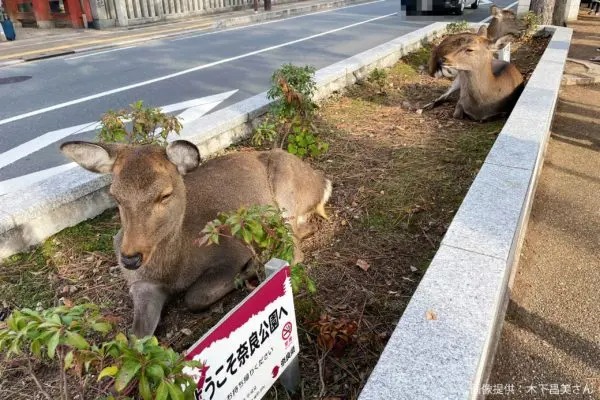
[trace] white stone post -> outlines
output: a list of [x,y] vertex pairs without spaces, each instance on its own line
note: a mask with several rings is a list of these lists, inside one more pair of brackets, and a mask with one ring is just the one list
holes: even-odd
[[530,8],[531,0],[519,0],[517,7],[517,17],[521,17],[529,12]]
[[116,25],[119,26],[124,27],[128,26],[128,20],[126,7],[125,0],[115,0],[115,9],[117,17]]
[[581,0],[566,0],[565,17],[565,21],[567,22],[572,21],[576,21],[578,17],[579,8],[580,6]]

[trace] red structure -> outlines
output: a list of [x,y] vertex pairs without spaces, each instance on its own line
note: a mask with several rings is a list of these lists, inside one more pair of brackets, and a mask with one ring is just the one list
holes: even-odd
[[25,25],[36,25],[41,28],[62,27],[66,27],[81,28],[85,27],[84,22],[84,15],[87,22],[92,22],[92,16],[89,0],[4,0],[5,9],[13,21],[18,21]]

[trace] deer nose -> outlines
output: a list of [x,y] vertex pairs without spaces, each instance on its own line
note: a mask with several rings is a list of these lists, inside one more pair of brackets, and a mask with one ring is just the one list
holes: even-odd
[[136,253],[132,255],[126,255],[122,253],[121,254],[121,261],[124,267],[128,269],[133,270],[137,269],[141,266],[142,260],[143,257],[141,253]]

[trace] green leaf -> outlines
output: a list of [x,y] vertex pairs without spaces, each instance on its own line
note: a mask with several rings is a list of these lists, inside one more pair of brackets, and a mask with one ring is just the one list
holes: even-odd
[[94,331],[105,334],[111,331],[113,326],[109,323],[103,322],[96,322],[91,325],[91,327]]
[[56,347],[58,346],[60,338],[60,332],[56,331],[52,337],[49,340],[47,344],[47,353],[49,358],[52,359],[54,358]]
[[115,341],[118,342],[122,343],[127,344],[128,342],[127,338],[123,333],[119,332],[115,337]]
[[170,382],[167,382],[168,391],[171,398],[175,400],[185,400],[183,393],[183,391],[177,386]]
[[152,400],[152,394],[150,386],[146,377],[144,373],[142,373],[140,377],[139,386],[138,390],[140,395],[141,395],[144,400]]
[[74,355],[72,350],[66,354],[64,361],[64,369],[67,370],[72,366]]
[[142,365],[136,360],[126,360],[123,364],[116,377],[115,385],[115,389],[119,392],[123,391],[135,376],[140,369]]
[[76,348],[79,350],[85,350],[89,348],[89,344],[80,334],[73,332],[66,331],[66,335],[65,344],[67,344]]
[[147,375],[151,378],[156,381],[161,381],[164,377],[164,371],[162,367],[160,365],[156,364],[152,364],[147,367],[145,371]]
[[156,395],[155,400],[165,400],[169,397],[169,392],[166,384],[165,381],[161,381],[161,382],[156,391]]
[[100,372],[100,373],[97,380],[100,381],[102,378],[107,377],[113,377],[117,374],[119,370],[118,366],[114,365],[106,367]]
[[30,348],[32,354],[38,358],[42,357],[41,356],[41,344],[39,340],[35,340],[33,341],[32,342]]

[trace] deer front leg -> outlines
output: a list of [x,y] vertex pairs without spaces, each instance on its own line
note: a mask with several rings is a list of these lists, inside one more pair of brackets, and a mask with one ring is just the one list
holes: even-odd
[[145,281],[137,281],[132,284],[130,288],[130,294],[133,300],[134,306],[134,310],[133,333],[139,338],[151,335],[154,333],[160,319],[162,309],[168,296],[166,292],[160,285]]
[[457,76],[452,83],[450,87],[446,92],[433,102],[429,103],[423,107],[423,110],[430,110],[442,104],[447,101],[450,96],[451,95],[456,92],[460,90],[460,87],[459,76]]
[[463,119],[464,117],[464,111],[462,106],[458,103],[455,108],[453,115],[454,118],[457,119]]

